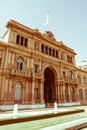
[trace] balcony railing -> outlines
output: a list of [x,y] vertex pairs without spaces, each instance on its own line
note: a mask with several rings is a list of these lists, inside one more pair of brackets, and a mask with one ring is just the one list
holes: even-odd
[[7,75],[14,75],[18,76],[31,77],[33,76],[40,77],[41,75],[40,71],[39,71],[36,73],[31,69],[26,70],[26,69],[21,70],[13,68],[11,69],[2,69],[4,68],[0,69],[0,72]]
[[14,74],[20,76],[24,76],[28,77],[31,76],[31,69],[27,70],[23,70],[25,69],[21,70],[13,69],[9,72],[14,75]]
[[11,75],[24,76],[28,77],[31,76],[31,69],[27,70],[22,69],[24,70],[20,70],[12,68],[13,69],[1,69],[1,72],[4,74]]
[[72,79],[71,79],[68,77],[62,77],[64,78],[60,78],[59,81],[63,83],[69,83],[74,84],[78,84],[77,79],[76,78]]

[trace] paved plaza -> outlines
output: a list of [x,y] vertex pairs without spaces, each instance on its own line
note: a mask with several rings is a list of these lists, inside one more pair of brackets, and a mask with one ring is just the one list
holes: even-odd
[[[49,114],[53,114],[51,113],[55,114],[63,112],[71,111],[76,110],[84,109],[85,111],[80,114],[84,117],[81,118],[81,119],[71,121],[56,125],[51,126],[38,129],[36,130],[55,130],[53,129],[57,130],[61,130],[66,129],[80,125],[85,124],[87,124],[87,113],[86,106],[78,106],[76,107],[58,107],[56,111],[55,110],[54,108],[49,108],[39,109],[23,110],[18,110],[18,111],[14,116],[14,112],[12,111],[10,111],[0,112],[0,120],[6,120],[6,119],[8,120],[10,118],[17,118],[30,117],[40,115]],[[0,130],[4,130],[6,129],[2,129],[7,127],[3,126],[0,126]],[[10,128],[8,129],[12,130],[14,129],[12,127],[12,129],[9,127],[13,125],[12,124],[7,126]],[[29,127],[29,130],[33,130],[35,129],[30,129]],[[67,121],[67,117],[66,115],[66,119]],[[20,124],[19,122],[17,125]],[[22,125],[24,123],[23,121]],[[79,113],[77,113],[79,114],[81,113]],[[86,128],[84,129],[86,130]],[[21,130],[20,128],[19,130]],[[25,130],[27,130],[26,128]]]
[[[70,130],[71,127],[71,130],[73,126],[74,128],[72,129],[75,130],[77,129],[74,127],[81,125],[85,124],[86,123],[87,124],[87,118],[82,118],[84,119],[80,119],[73,121],[68,122],[61,124],[57,125],[44,128],[40,129],[41,130],[65,130],[69,128],[69,130]],[[87,127],[87,125],[85,126]],[[87,128],[86,128],[86,129],[87,129]]]

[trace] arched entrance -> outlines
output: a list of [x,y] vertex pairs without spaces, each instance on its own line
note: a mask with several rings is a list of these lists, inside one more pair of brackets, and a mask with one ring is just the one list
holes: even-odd
[[54,102],[56,98],[55,85],[55,76],[53,70],[49,69],[51,68],[46,68],[44,74],[44,80],[45,78],[44,85],[44,95],[45,103],[53,103]]

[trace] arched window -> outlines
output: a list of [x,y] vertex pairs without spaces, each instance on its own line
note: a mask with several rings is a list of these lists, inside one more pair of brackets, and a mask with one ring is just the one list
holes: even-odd
[[22,84],[19,82],[17,82],[15,86],[14,93],[14,100],[17,101],[21,101],[22,99]]
[[20,58],[18,59],[17,60],[16,68],[19,70],[23,70],[23,59]]

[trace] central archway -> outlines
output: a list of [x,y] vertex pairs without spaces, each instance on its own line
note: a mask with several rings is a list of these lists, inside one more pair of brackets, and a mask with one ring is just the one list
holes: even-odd
[[55,75],[52,69],[48,68],[46,68],[44,72],[44,80],[45,78],[44,85],[44,95],[45,103],[53,103],[54,102],[56,98],[54,97],[56,97],[55,88]]

